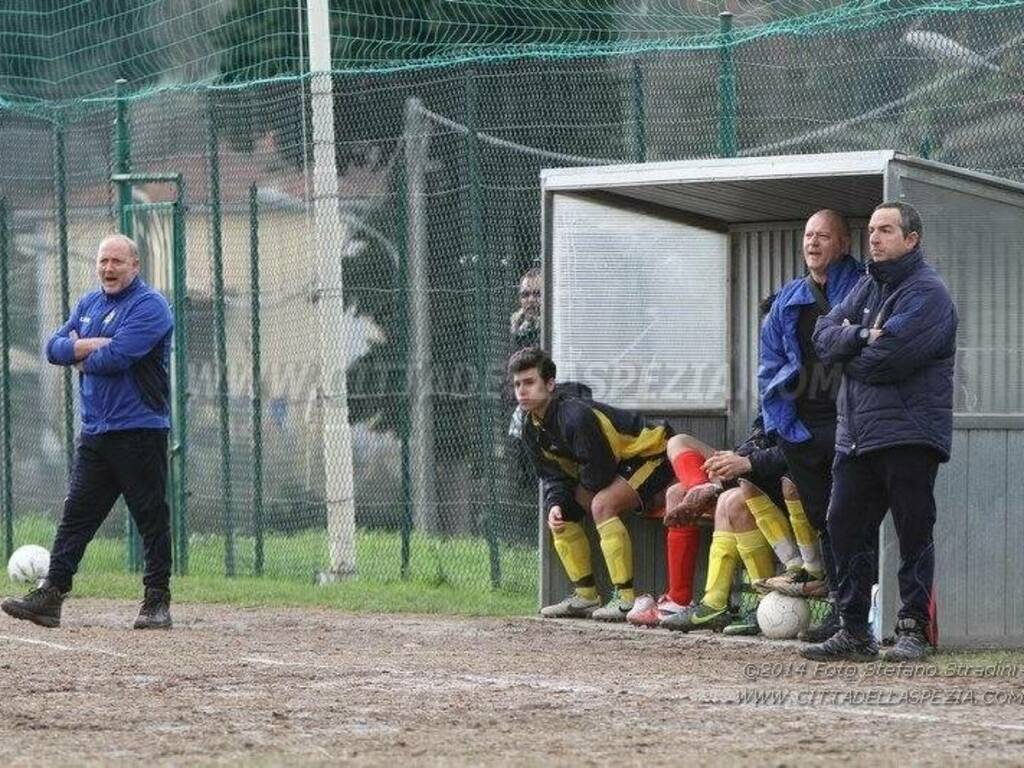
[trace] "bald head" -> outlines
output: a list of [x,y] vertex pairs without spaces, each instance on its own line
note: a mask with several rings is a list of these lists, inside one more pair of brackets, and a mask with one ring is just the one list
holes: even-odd
[[139,273],[140,267],[137,245],[132,239],[120,234],[106,236],[101,242],[97,252],[97,275],[103,291],[111,295],[119,293],[129,286]]
[[806,223],[803,241],[803,251],[805,263],[815,281],[821,284],[825,283],[828,267],[833,263],[838,261],[848,252],[850,245],[850,229],[844,217],[836,211],[829,209],[822,209],[813,214]]

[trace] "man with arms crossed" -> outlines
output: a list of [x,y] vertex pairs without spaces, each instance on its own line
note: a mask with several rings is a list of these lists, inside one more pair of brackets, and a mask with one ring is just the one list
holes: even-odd
[[878,657],[878,647],[868,623],[876,535],[887,510],[891,509],[900,549],[899,585],[902,602],[896,626],[896,646],[885,654],[886,660],[905,662],[925,658],[933,648],[927,636],[934,570],[935,479],[939,463],[949,460],[952,437],[953,376],[958,316],[947,288],[933,266],[926,262],[921,247],[922,224],[917,210],[902,202],[885,202],[875,209],[869,223],[871,259],[867,273],[841,304],[818,321],[813,340],[822,360],[844,365],[839,397],[833,489],[828,515],[828,527],[836,559],[842,627],[827,641],[802,649],[803,657],[814,660],[870,661]]
[[165,498],[167,474],[167,437],[169,429],[169,360],[173,321],[166,299],[141,279],[137,245],[128,237],[112,234],[100,243],[96,261],[100,288],[83,296],[67,321],[49,340],[45,349],[50,364],[76,367],[80,372],[81,432],[68,493],[53,545],[48,577],[25,597],[6,599],[0,606],[8,615],[49,627],[59,627],[62,605],[86,548],[119,496],[123,495],[143,540],[145,597],[134,625],[136,629],[169,628],[171,555],[170,514]]

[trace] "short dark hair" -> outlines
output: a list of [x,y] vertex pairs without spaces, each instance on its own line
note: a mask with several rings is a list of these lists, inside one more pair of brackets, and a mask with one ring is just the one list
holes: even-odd
[[556,377],[556,365],[547,353],[538,346],[524,348],[514,353],[510,358],[508,364],[508,375],[510,376],[536,367],[543,381],[550,381]]
[[923,237],[923,227],[920,215],[914,206],[898,201],[886,201],[875,207],[874,211],[885,209],[894,209],[900,212],[901,226],[902,231],[905,236],[913,232],[917,232],[919,240]]

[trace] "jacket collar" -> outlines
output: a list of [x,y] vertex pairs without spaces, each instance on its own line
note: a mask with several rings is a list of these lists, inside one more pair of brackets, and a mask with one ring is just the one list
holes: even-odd
[[115,294],[109,294],[104,291],[103,294],[105,298],[109,301],[115,302],[119,301],[135,292],[143,283],[141,275],[137,275],[124,289]]
[[894,285],[898,284],[914,271],[923,262],[924,256],[922,249],[919,245],[897,260],[878,262],[871,260],[868,265],[868,271],[872,278],[883,284]]
[[851,262],[854,266],[858,263],[850,254],[845,254],[839,259],[828,266],[826,273],[826,285],[834,285],[838,280],[840,274],[851,267]]

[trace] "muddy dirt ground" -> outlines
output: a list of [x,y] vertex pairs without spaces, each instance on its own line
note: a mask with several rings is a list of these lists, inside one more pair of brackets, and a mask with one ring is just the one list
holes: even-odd
[[136,606],[123,601],[73,600],[65,605],[63,628],[47,630],[0,615],[0,765],[113,764],[219,764],[530,765],[703,764],[816,765],[850,761],[877,764],[1024,763],[1024,669],[971,670],[951,677],[929,666],[886,673],[886,668],[800,664],[794,644],[602,625],[589,622],[342,614],[325,610],[254,609],[188,604],[175,605],[176,628],[167,634],[129,631]]

